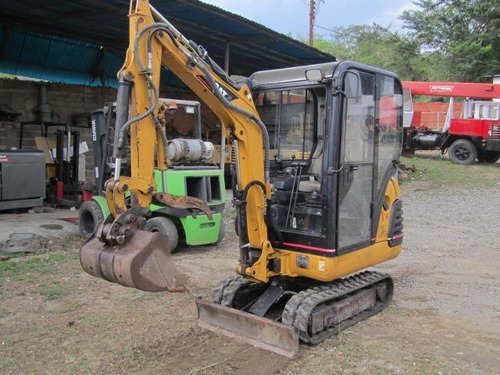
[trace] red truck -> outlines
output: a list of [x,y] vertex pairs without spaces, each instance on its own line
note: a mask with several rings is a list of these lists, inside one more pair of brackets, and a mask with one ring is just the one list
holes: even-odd
[[[405,92],[405,127],[403,148],[405,154],[424,149],[440,149],[444,154],[447,150],[452,163],[460,164],[472,164],[477,160],[486,163],[493,163],[500,159],[500,84],[486,83],[429,82],[403,81],[403,88]],[[442,129],[436,130],[419,124],[413,112],[412,97],[416,95],[449,97],[450,101],[447,114]],[[462,114],[458,119],[453,114],[454,98],[464,98]]]

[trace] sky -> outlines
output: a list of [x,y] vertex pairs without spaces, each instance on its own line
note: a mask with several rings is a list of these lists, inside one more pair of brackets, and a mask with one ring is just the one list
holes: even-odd
[[[324,0],[317,11],[316,22],[315,34],[322,34],[327,36],[332,33],[325,29],[331,29],[336,26],[344,26],[368,24],[376,23],[394,30],[400,30],[403,23],[397,19],[404,10],[417,9],[412,0]],[[200,0],[257,22],[274,30],[293,37],[307,37],[308,33],[309,13],[309,0]]]

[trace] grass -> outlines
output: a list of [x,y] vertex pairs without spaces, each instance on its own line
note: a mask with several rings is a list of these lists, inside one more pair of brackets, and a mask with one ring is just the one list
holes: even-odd
[[413,167],[417,170],[410,174],[409,177],[402,180],[403,184],[414,182],[420,182],[420,190],[429,190],[460,186],[465,187],[472,187],[476,188],[481,187],[485,188],[500,187],[500,165],[497,163],[489,165],[485,164],[463,165],[454,164],[445,157],[434,153],[429,153],[411,158],[402,157],[400,162],[408,168]]
[[133,291],[135,292],[133,297],[132,298],[133,301],[140,302],[149,301],[154,300],[163,296],[163,294],[161,293],[151,293],[139,291]]
[[453,368],[449,363],[447,363],[442,359],[436,355],[432,354],[426,354],[417,358],[413,364],[413,368],[409,368],[408,375],[434,375],[438,374],[455,375],[463,374],[463,372],[457,368]]
[[234,220],[236,216],[236,208],[230,204],[226,204],[226,206],[222,214],[222,218],[223,222],[225,225],[225,229],[226,233],[235,231],[234,226]]
[[[61,265],[69,261],[77,258],[77,254],[59,253],[46,253],[39,255],[35,255],[13,258],[8,261],[0,262],[0,287],[7,280],[14,282],[21,282],[27,285],[34,285],[33,293],[42,296],[45,301],[60,299],[71,294],[67,286],[62,284],[57,278],[60,274]],[[9,313],[0,309],[0,317],[5,317]],[[0,301],[4,298],[3,293],[0,293]]]
[[234,219],[234,218],[236,215],[236,208],[230,204],[227,204],[222,214],[223,219],[230,220]]
[[38,294],[44,297],[45,300],[53,300],[61,298],[69,295],[69,290],[66,286],[60,285],[60,280],[53,280],[47,283],[40,283],[34,291],[34,293]]
[[39,276],[46,275],[57,275],[59,266],[69,260],[77,259],[78,254],[56,253],[22,257],[14,259],[4,262],[0,262],[0,284],[6,279],[10,279],[14,281],[20,281],[33,282],[37,280]]
[[[431,353],[415,353],[415,357],[411,355],[404,360],[411,362],[406,364],[395,365],[391,359],[380,355],[375,348],[366,345],[361,341],[356,340],[348,334],[340,333],[336,339],[329,339],[330,344],[311,348],[301,347],[301,351],[307,360],[307,367],[311,366],[321,369],[322,374],[352,374],[375,375],[392,375],[398,373],[404,368],[403,373],[409,375],[456,375],[468,373],[466,370],[467,364]],[[302,374],[304,363],[299,362],[288,367],[284,374]],[[313,351],[317,354],[310,357],[308,351]]]
[[3,306],[0,306],[0,319],[6,317],[10,314],[7,308]]
[[0,370],[6,370],[13,367],[15,364],[15,360],[9,357],[2,359],[0,359]]

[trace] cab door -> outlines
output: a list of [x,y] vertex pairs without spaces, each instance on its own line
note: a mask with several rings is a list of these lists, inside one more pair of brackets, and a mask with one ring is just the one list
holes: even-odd
[[372,223],[372,208],[374,185],[374,143],[375,121],[375,74],[360,71],[352,69],[345,74],[343,84],[343,98],[341,120],[341,128],[340,157],[341,165],[338,182],[337,239],[337,253],[340,254],[363,247],[371,243]]

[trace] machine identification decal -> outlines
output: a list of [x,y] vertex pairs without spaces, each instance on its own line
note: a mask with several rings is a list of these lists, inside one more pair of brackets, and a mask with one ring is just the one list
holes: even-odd
[[309,269],[309,257],[305,255],[297,255],[296,259],[297,265],[297,267],[305,269]]
[[8,155],[0,154],[0,162],[9,162],[9,158],[6,156]]
[[437,93],[449,93],[453,92],[454,88],[454,86],[440,85],[432,85],[429,87],[430,91],[430,92]]
[[326,268],[326,263],[324,259],[320,259],[318,262],[318,270],[322,272],[325,272]]

